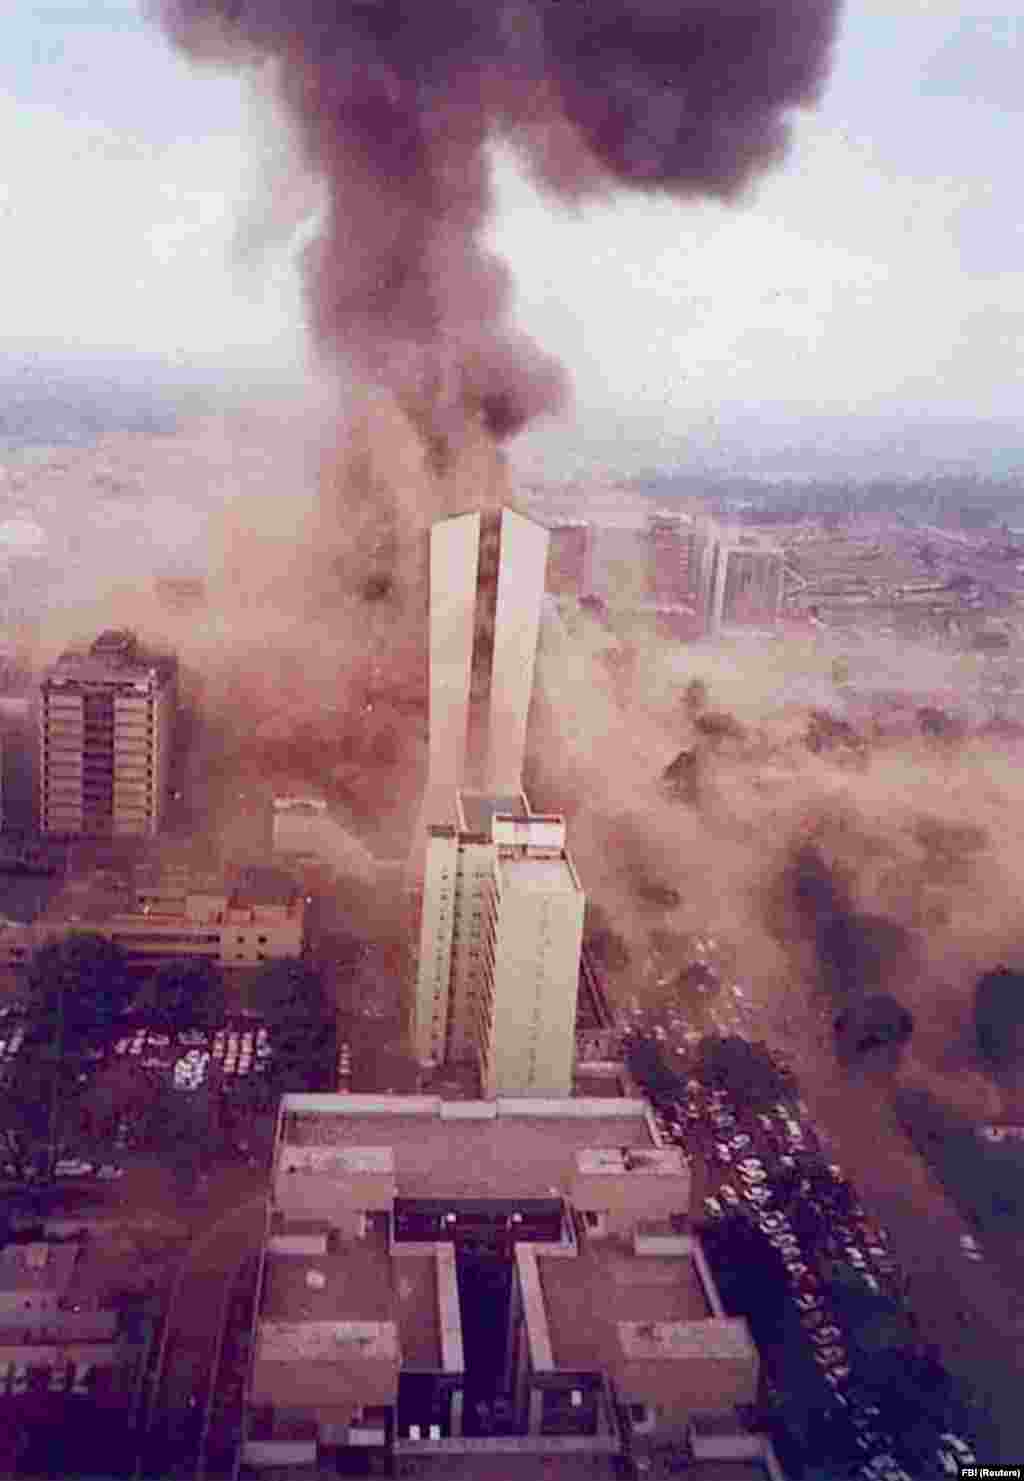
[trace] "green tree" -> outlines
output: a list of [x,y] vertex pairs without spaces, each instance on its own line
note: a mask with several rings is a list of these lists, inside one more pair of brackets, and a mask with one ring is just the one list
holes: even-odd
[[225,994],[222,974],[214,963],[202,959],[181,958],[164,962],[149,980],[135,1001],[134,1008],[165,1028],[168,1033],[176,1037],[189,1028],[215,1026],[223,1022],[225,1014]]
[[988,1063],[997,1068],[1007,1067],[1024,1059],[1024,973],[1001,967],[980,976],[975,987],[974,1010],[975,1030],[979,1052]]
[[251,1010],[262,1017],[276,1029],[299,1029],[303,1025],[321,1025],[325,1011],[325,1001],[321,974],[304,958],[288,957],[265,963],[256,973],[251,984],[249,1000]]
[[794,1099],[797,1093],[796,1082],[791,1072],[778,1064],[763,1043],[752,1043],[737,1035],[713,1035],[703,1038],[698,1045],[693,1073],[707,1084],[727,1090],[736,1100],[755,1110],[769,1107],[777,1102]]
[[275,1095],[290,1090],[303,1090],[322,1083],[329,1074],[333,1058],[333,1037],[321,974],[303,958],[284,958],[264,965],[255,976],[250,991],[250,1008],[267,1022],[273,1054],[266,1074],[268,1086]]
[[27,1009],[30,1022],[37,1031],[63,1032],[65,1048],[77,1042],[93,1042],[107,1033],[129,1004],[134,989],[124,953],[117,945],[94,933],[78,932],[41,946],[33,956],[27,976]]

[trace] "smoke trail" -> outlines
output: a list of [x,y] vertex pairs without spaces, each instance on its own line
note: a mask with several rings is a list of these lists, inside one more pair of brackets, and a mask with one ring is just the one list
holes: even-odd
[[566,391],[560,367],[510,328],[510,277],[480,239],[492,205],[488,146],[501,140],[513,146],[543,187],[566,201],[618,187],[732,199],[785,152],[789,111],[815,103],[825,79],[839,11],[838,0],[450,0],[289,0],[154,0],[169,36],[194,56],[241,67],[271,60],[280,96],[297,122],[306,160],[327,185],[326,222],[307,262],[314,329],[321,348],[351,364],[363,380],[392,389],[439,471],[459,452],[468,423],[478,423],[499,442],[513,435],[534,416],[559,409]]

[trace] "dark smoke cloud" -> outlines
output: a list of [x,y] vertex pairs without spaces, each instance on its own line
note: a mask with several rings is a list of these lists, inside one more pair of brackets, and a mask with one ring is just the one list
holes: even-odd
[[154,0],[169,35],[195,56],[244,67],[270,59],[280,95],[297,121],[307,162],[327,182],[327,220],[307,262],[315,332],[322,348],[347,360],[365,380],[390,387],[422,437],[436,469],[458,452],[467,422],[478,422],[498,441],[512,436],[533,416],[559,409],[566,390],[559,367],[508,326],[509,272],[481,243],[492,202],[488,145],[510,142],[542,185],[565,200],[622,187],[731,200],[785,152],[789,111],[815,103],[824,83],[837,24],[838,0],[439,0]]

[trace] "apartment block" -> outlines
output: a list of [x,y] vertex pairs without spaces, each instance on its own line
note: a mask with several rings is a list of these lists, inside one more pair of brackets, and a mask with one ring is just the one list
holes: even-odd
[[177,703],[177,659],[144,651],[131,631],[113,630],[102,633],[85,653],[66,652],[46,674],[41,685],[39,731],[39,801],[41,833],[56,837],[147,837],[157,835],[164,817],[169,785],[173,726]]
[[571,1095],[585,896],[566,844],[564,818],[532,814],[523,793],[496,797],[458,792],[458,825],[432,825],[428,839],[414,1023],[415,1049],[420,1062],[473,1061],[478,1066],[484,1095]]

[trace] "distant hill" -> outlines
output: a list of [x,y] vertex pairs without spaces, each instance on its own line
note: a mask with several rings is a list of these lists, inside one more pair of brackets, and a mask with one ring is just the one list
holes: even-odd
[[191,397],[216,391],[221,376],[205,371],[197,372],[146,358],[85,357],[0,353],[0,451],[37,446],[83,446],[120,431],[160,436],[174,431]]

